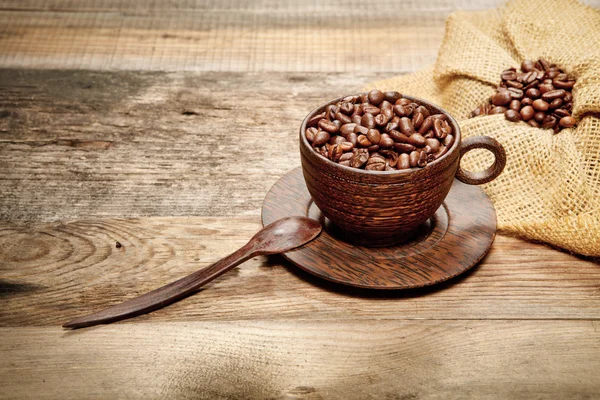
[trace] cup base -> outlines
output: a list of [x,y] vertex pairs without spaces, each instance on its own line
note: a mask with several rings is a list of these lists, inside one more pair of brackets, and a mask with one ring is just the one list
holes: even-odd
[[376,248],[379,247],[406,246],[416,242],[420,242],[426,239],[435,227],[435,216],[430,218],[416,228],[409,231],[401,232],[396,232],[391,235],[372,237],[374,236],[347,231],[336,225],[323,215],[317,206],[312,201],[308,213],[308,217],[319,220],[322,225],[324,230],[337,239],[356,246],[372,247]]

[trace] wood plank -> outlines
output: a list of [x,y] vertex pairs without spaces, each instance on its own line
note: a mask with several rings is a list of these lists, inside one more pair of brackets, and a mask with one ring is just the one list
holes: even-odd
[[445,18],[456,9],[468,10],[494,8],[503,0],[412,0],[399,3],[392,0],[382,0],[375,3],[358,1],[261,1],[159,2],[103,0],[70,1],[12,0],[3,2],[0,8],[0,66],[34,68],[165,70],[220,71],[308,71],[331,72],[354,71],[393,71],[397,73],[416,70],[434,61],[443,36]]
[[[170,307],[124,323],[176,321],[300,320],[347,321],[367,318],[380,320],[561,319],[600,319],[600,270],[597,263],[509,237],[499,236],[485,260],[470,273],[447,283],[423,289],[397,292],[368,292],[327,283],[297,269],[280,257],[257,257],[212,282],[198,293]],[[162,218],[81,220],[70,222],[16,224],[7,222],[0,225],[0,287],[3,305],[0,311],[0,326],[57,326],[79,315],[94,311],[146,292],[208,265],[239,248],[260,228],[259,218],[183,218]],[[123,245],[116,249],[117,240]]]
[[0,190],[0,220],[65,220],[79,218],[171,215],[210,216],[258,215],[265,194],[277,179],[300,164],[297,134],[302,119],[314,107],[341,94],[357,92],[366,82],[382,77],[375,74],[213,73],[164,73],[10,70],[1,70],[0,75]]
[[347,399],[467,399],[532,399],[594,399],[600,390],[600,327],[597,322],[581,321],[381,321],[370,317],[347,321],[241,321],[219,322],[153,323],[116,325],[66,333],[58,328],[1,328],[0,334],[0,398],[137,398],[254,399],[264,398]]

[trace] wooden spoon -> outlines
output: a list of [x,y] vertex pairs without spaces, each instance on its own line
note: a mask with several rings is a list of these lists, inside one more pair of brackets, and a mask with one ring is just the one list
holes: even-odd
[[163,307],[188,296],[195,292],[200,287],[245,261],[255,256],[281,253],[300,246],[316,238],[321,231],[321,226],[318,221],[304,217],[291,217],[278,220],[265,227],[251,238],[249,242],[240,249],[210,266],[143,295],[89,315],[77,318],[64,324],[64,328],[81,328],[104,323],[109,323],[147,313]]

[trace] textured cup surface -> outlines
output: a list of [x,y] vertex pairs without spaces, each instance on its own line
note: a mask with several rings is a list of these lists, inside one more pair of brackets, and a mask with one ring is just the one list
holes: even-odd
[[431,114],[446,114],[455,136],[454,142],[446,154],[423,168],[416,168],[394,171],[370,171],[344,166],[327,159],[316,153],[311,147],[305,136],[307,121],[315,115],[322,112],[328,105],[337,103],[341,98],[328,102],[312,111],[304,120],[300,129],[300,146],[302,170],[307,187],[314,202],[328,219],[340,228],[345,239],[355,243],[370,246],[385,246],[404,241],[410,237],[412,232],[431,217],[440,206],[451,188],[459,164],[460,129],[456,121],[447,113],[433,104],[426,101],[408,96],[402,96],[428,108]]

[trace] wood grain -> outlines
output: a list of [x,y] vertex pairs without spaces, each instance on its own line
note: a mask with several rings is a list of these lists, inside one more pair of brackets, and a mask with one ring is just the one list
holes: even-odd
[[124,398],[266,399],[423,399],[446,398],[507,398],[586,399],[595,398],[600,388],[597,372],[600,367],[600,327],[596,321],[386,321],[365,318],[351,321],[316,321],[312,320],[157,323],[114,325],[67,333],[57,328],[0,328],[0,396],[8,398],[68,399],[117,397]]
[[255,74],[225,73],[175,73],[34,71],[2,70],[0,74],[0,174],[0,220],[53,220],[102,217],[175,216],[217,216],[258,215],[265,194],[278,178],[299,164],[297,133],[302,120],[311,109],[326,99],[337,97],[340,91],[351,92],[377,76],[373,74],[318,74],[269,73]]
[[[323,281],[299,270],[280,257],[257,257],[212,282],[197,294],[165,309],[136,318],[136,322],[273,320],[354,321],[360,326],[362,319],[392,320],[537,319],[546,320],[581,319],[600,320],[600,269],[597,262],[582,259],[538,245],[498,235],[490,252],[479,266],[457,280],[426,289],[374,294]],[[163,217],[158,218],[82,220],[50,223],[2,223],[0,233],[1,298],[0,327],[58,326],[70,318],[115,304],[151,290],[208,265],[245,244],[262,227],[258,218]],[[116,249],[116,240],[123,245]]]
[[355,0],[315,1],[248,1],[244,0],[200,2],[194,1],[160,2],[105,0],[65,1],[12,0],[1,2],[0,17],[3,22],[0,32],[0,66],[39,68],[220,71],[252,72],[257,71],[339,72],[344,71],[392,71],[396,73],[413,71],[424,65],[433,63],[443,36],[444,22],[449,13],[457,9],[484,9],[498,6],[502,0],[418,0],[403,1],[401,5],[392,0],[382,0],[374,3]]

